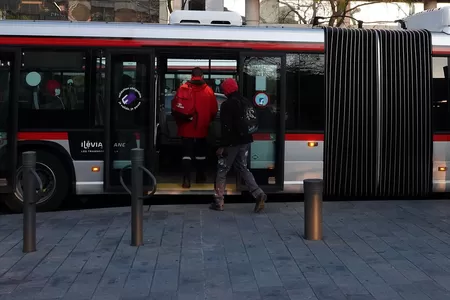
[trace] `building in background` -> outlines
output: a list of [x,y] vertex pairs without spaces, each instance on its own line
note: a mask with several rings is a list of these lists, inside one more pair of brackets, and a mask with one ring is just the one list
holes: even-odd
[[[327,17],[334,15],[341,15],[334,12],[330,4],[333,0],[229,0],[0,0],[0,19],[60,20],[65,20],[85,22],[95,21],[122,22],[167,23],[169,19],[170,11],[182,9],[197,10],[226,10],[225,6],[231,6],[231,10],[235,10],[242,15],[246,15],[249,20],[254,20],[251,25],[264,24],[310,24],[313,15]],[[447,0],[423,0],[423,2],[408,1],[402,2],[381,2],[369,0],[373,3],[360,1],[350,1],[345,9],[349,11],[349,15],[364,22],[391,21],[403,18],[407,15],[421,11],[426,7],[434,5],[438,7],[448,5]],[[249,16],[243,9],[242,4],[246,1],[253,10],[249,8]],[[345,19],[344,25],[350,25],[352,19]],[[256,9],[259,3],[260,9]],[[171,1],[170,6],[167,1]]]
[[156,23],[160,22],[165,23],[168,19],[167,4],[166,0],[68,0],[0,0],[0,5],[1,17],[4,19],[20,19],[43,20],[59,20],[82,21],[104,21],[127,22],[141,22]]

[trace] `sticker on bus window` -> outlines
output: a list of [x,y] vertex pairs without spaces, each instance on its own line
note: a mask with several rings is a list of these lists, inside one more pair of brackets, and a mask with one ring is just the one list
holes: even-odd
[[129,87],[122,90],[120,92],[118,96],[119,100],[118,102],[120,106],[124,109],[129,111],[133,111],[137,109],[141,104],[142,95],[141,95],[140,91],[133,87]]
[[263,92],[262,92],[255,94],[254,101],[255,105],[257,105],[259,107],[266,107],[269,103],[269,98],[267,94]]

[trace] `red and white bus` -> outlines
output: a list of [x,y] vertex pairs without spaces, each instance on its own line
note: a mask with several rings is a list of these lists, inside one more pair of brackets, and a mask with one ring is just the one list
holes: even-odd
[[[1,198],[13,211],[20,211],[22,206],[21,169],[21,152],[31,150],[37,151],[37,171],[44,183],[44,190],[37,204],[39,210],[56,210],[70,194],[85,195],[125,192],[119,181],[120,170],[130,163],[130,150],[138,146],[146,150],[146,165],[156,176],[158,183],[157,194],[213,194],[215,163],[214,154],[220,134],[218,117],[211,127],[208,184],[194,184],[189,190],[181,187],[181,144],[176,135],[176,126],[168,108],[173,93],[194,66],[201,66],[205,72],[205,78],[215,91],[219,102],[225,99],[218,88],[224,78],[233,77],[238,79],[242,93],[255,101],[259,112],[260,128],[251,147],[249,166],[259,184],[269,193],[303,193],[303,179],[324,177],[325,109],[326,46],[324,30],[320,28],[253,27],[236,24],[237,16],[230,12],[221,13],[175,12],[169,25],[124,23],[27,21],[0,21],[0,186]],[[448,62],[450,55],[450,37],[444,29],[432,33],[433,95],[433,124],[432,191],[445,192],[450,190],[447,167],[450,160],[450,113],[447,101],[449,91]],[[238,194],[245,191],[239,179],[230,174],[227,194]],[[121,101],[123,94],[131,88],[140,99],[126,104]],[[183,20],[195,20],[197,24],[184,24]],[[439,12],[449,14],[447,7]]]

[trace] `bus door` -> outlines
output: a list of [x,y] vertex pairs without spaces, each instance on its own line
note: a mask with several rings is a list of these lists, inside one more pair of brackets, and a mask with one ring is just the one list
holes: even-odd
[[17,155],[17,131],[18,117],[17,113],[18,103],[18,84],[21,61],[21,50],[16,50],[4,49],[0,48],[0,193],[11,192],[13,184],[16,167]]
[[[156,125],[154,94],[154,79],[155,61],[153,53],[148,50],[125,50],[123,51],[109,51],[106,56],[106,99],[110,99],[105,104],[106,111],[105,120],[105,135],[104,139],[105,147],[105,162],[104,175],[106,191],[123,191],[120,182],[120,171],[125,167],[131,164],[131,150],[136,147],[145,149],[145,166],[153,172],[154,160],[154,140]],[[122,172],[125,184],[131,186],[131,170]],[[144,176],[144,184],[148,186],[149,180],[148,176]]]
[[[286,84],[286,70],[285,72],[286,59],[284,55],[265,54],[255,53],[241,53],[240,60],[240,87],[241,91],[246,98],[252,101],[256,108],[259,122],[259,130],[253,135],[254,141],[251,146],[248,156],[249,169],[253,174],[257,182],[265,191],[272,192],[283,190],[284,172],[284,156],[285,106]],[[241,181],[240,188],[245,189]]]

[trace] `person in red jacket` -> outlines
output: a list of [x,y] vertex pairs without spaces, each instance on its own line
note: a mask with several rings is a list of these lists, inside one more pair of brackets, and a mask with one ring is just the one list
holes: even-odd
[[213,91],[205,82],[203,78],[203,71],[197,67],[192,70],[191,79],[187,84],[192,88],[192,96],[195,102],[195,109],[196,113],[192,121],[188,122],[177,120],[178,134],[182,139],[182,144],[183,184],[183,188],[190,188],[191,184],[190,178],[191,166],[193,157],[195,157],[196,165],[196,183],[202,183],[206,181],[206,176],[205,172],[207,151],[207,138],[210,124],[216,116],[218,111],[218,106],[216,97]]

